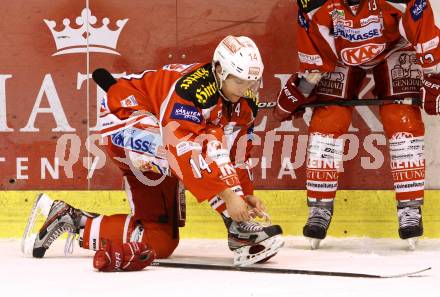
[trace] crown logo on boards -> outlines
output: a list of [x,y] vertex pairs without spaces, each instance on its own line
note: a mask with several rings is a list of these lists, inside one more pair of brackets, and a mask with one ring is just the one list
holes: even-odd
[[57,50],[52,56],[74,53],[78,53],[95,52],[107,53],[111,54],[120,55],[116,50],[118,38],[128,19],[125,19],[116,21],[117,30],[113,31],[108,28],[110,22],[109,18],[102,18],[102,26],[98,28],[92,26],[97,23],[97,18],[91,14],[91,10],[87,8],[82,10],[81,15],[75,19],[75,23],[80,27],[75,29],[70,27],[70,20],[66,18],[62,21],[65,27],[63,31],[55,31],[56,22],[52,20],[48,20],[44,19],[44,21],[49,28],[54,38]]

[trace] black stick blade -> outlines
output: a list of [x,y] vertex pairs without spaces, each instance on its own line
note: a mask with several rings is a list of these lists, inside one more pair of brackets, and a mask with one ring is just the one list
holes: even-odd
[[107,92],[111,86],[117,82],[110,72],[103,68],[99,68],[95,70],[94,70],[92,74],[92,77],[96,84],[103,89],[103,90]]

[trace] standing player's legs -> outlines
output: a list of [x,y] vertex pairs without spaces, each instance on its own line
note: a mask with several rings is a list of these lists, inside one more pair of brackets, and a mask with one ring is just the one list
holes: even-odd
[[[406,105],[390,104],[381,106],[380,113],[386,135],[389,141],[389,147],[391,162],[391,169],[396,196],[399,225],[399,234],[402,239],[408,239],[417,237],[423,234],[421,207],[424,195],[425,166],[424,149],[424,126],[419,107]],[[375,80],[382,82],[377,84],[377,92],[380,97],[396,98],[400,99],[407,98],[419,98],[420,79],[422,74],[422,69],[416,62],[416,56],[412,48],[397,51],[375,70]],[[410,248],[414,247],[415,241],[409,240]]]
[[404,105],[391,104],[382,106],[380,111],[385,131],[389,141],[389,147],[391,162],[391,169],[396,196],[399,225],[399,234],[402,239],[406,239],[421,236],[423,232],[421,206],[423,206],[425,174],[424,141],[424,126],[419,107]]
[[[339,170],[342,164],[342,158],[344,146],[344,142],[339,137],[348,131],[352,116],[352,108],[340,106],[328,106],[326,107],[316,108],[313,113],[309,129],[309,142],[307,152],[306,175],[307,203],[309,207],[309,217],[303,229],[303,234],[310,239],[312,249],[318,248],[320,240],[325,238],[333,213],[334,200],[338,184]],[[356,68],[346,67],[336,67],[335,72],[330,73],[326,73],[316,87],[315,91],[320,100],[345,99],[352,99],[358,92],[358,82],[362,80],[365,74],[362,70]]]
[[318,248],[320,240],[325,238],[333,213],[333,209],[334,201],[338,185],[339,171],[342,165],[342,158],[344,147],[344,141],[338,137],[347,132],[350,124],[352,111],[350,107],[334,106],[316,108],[313,114],[309,130],[309,139],[306,168],[307,204],[309,208],[309,217],[303,229],[303,235],[311,239],[311,247],[314,249]]

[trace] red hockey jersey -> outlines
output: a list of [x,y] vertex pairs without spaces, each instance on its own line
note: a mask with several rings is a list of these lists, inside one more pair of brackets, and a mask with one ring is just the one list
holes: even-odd
[[361,0],[358,6],[350,7],[346,0],[297,0],[299,8],[298,15],[298,53],[300,65],[300,72],[314,71],[327,72],[332,72],[335,66],[340,63],[350,66],[359,66],[367,69],[375,66],[396,50],[412,45],[416,51],[417,57],[425,72],[440,72],[440,53],[439,42],[440,30],[436,27],[432,9],[428,0]]
[[[167,148],[166,157],[173,173],[182,180],[186,188],[194,194],[199,201],[210,199],[227,188],[232,188],[240,195],[248,195],[253,193],[252,183],[245,167],[234,168],[235,163],[242,163],[248,159],[251,147],[250,141],[246,141],[239,146],[244,147],[244,151],[236,150],[240,136],[247,140],[247,133],[251,134],[258,107],[257,98],[250,93],[246,98],[242,98],[235,104],[222,100],[214,77],[211,63],[186,65],[178,64],[167,65],[156,71],[146,71],[140,74],[133,74],[125,76],[108,90],[101,117],[106,118],[105,123],[101,132],[110,135],[141,122],[146,116],[145,112],[151,113],[158,119],[163,140],[163,145]],[[202,147],[207,141],[200,142],[198,138],[204,135],[215,135],[221,139],[224,132],[227,144],[221,148],[219,143],[213,148],[213,153],[209,157],[209,147]],[[128,150],[140,151],[142,143],[138,144],[139,148],[129,146],[135,146],[137,142],[123,141]],[[194,158],[193,150],[203,151],[202,158]],[[146,147],[147,151],[153,154],[157,153],[157,148]],[[118,140],[118,147],[123,142]],[[236,160],[236,151],[239,152]]]

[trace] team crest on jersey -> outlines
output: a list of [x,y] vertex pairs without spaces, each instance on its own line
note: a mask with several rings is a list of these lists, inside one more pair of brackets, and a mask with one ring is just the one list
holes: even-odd
[[420,20],[423,14],[423,12],[426,8],[427,7],[427,3],[426,0],[415,0],[415,1],[414,5],[410,8],[410,12],[412,17],[414,21],[416,21]]
[[400,53],[400,55],[398,58],[388,62],[389,64],[393,62],[396,64],[390,66],[391,70],[392,84],[392,90],[393,94],[406,93],[411,92],[418,93],[420,89],[421,85],[422,72],[421,67],[417,62],[417,58],[415,54],[411,52]]
[[340,55],[342,60],[346,65],[350,65],[354,66],[363,64],[372,60],[382,53],[386,48],[385,44],[380,44],[371,43],[357,47],[351,48],[346,48],[342,50]]

